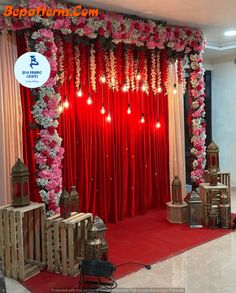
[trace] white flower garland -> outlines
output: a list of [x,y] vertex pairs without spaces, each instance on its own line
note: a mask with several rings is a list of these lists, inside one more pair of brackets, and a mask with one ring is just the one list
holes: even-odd
[[76,75],[75,78],[75,84],[78,89],[81,83],[80,78],[81,67],[80,64],[80,48],[77,46],[75,49],[74,59],[75,61],[76,74],[74,75]]
[[157,70],[156,60],[157,62],[156,57],[156,55],[154,50],[152,50],[151,53],[151,84],[152,90],[155,96],[157,93],[157,88],[156,84],[157,80],[157,75],[156,68]]
[[92,44],[90,48],[90,72],[91,76],[90,74],[91,86],[93,91],[96,92],[96,64],[95,53],[94,44]]
[[111,82],[111,86],[112,90],[117,90],[117,92],[119,88],[118,87],[117,73],[116,66],[116,58],[114,52],[115,51],[111,48],[109,52],[110,52],[110,66],[109,66],[111,71],[110,72],[111,76],[110,80]]

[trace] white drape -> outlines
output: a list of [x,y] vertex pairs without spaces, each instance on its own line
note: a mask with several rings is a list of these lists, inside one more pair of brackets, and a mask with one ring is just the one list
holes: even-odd
[[14,76],[14,66],[17,56],[16,38],[14,33],[10,34],[4,31],[0,35],[0,206],[11,202],[11,176],[10,178],[11,168],[17,159],[18,158],[23,159],[22,140],[22,112],[20,94],[20,87]]
[[[178,176],[182,184],[182,197],[184,198],[186,195],[186,184],[185,161],[185,146],[184,123],[184,109],[183,90],[183,86],[178,84],[177,71],[176,64],[170,63],[168,67],[168,103],[169,125],[169,152],[170,186],[175,176]],[[174,83],[176,86],[176,95],[174,92]]]

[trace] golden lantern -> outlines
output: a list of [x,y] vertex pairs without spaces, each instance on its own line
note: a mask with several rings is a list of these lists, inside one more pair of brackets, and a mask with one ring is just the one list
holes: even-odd
[[79,212],[79,196],[77,191],[76,190],[76,186],[71,186],[70,199],[71,197],[71,212]]
[[102,255],[102,242],[99,236],[99,231],[94,219],[94,221],[88,225],[87,232],[87,239],[85,243],[85,259],[94,260],[100,260]]
[[200,228],[202,227],[201,218],[201,208],[202,202],[199,195],[197,191],[193,188],[187,200],[188,206],[188,225],[192,228]]
[[219,147],[212,141],[207,148],[207,158],[208,170],[209,172],[213,170],[219,171],[220,170],[219,165]]
[[231,228],[231,206],[228,199],[227,195],[224,192],[221,196],[221,198],[219,208],[220,228]]
[[61,194],[59,203],[60,209],[60,217],[65,219],[70,217],[71,215],[71,199],[69,193],[64,189],[63,188],[62,194]]
[[182,198],[182,193],[181,182],[178,177],[179,176],[175,176],[175,177],[172,183],[172,203],[175,204],[181,204],[183,203]]
[[13,196],[13,201],[12,203],[14,207],[22,207],[30,204],[29,197],[29,172],[27,167],[19,158],[12,168],[11,173],[12,178]]
[[108,259],[108,243],[105,237],[106,232],[107,228],[105,224],[101,218],[97,216],[95,216],[94,221],[96,227],[99,234],[99,238],[101,241],[101,248],[102,252],[101,259],[105,261],[109,260]]

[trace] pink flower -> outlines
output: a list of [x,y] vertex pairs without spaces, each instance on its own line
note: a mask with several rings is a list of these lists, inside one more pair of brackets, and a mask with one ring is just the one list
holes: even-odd
[[52,39],[53,37],[54,36],[52,31],[47,29],[41,29],[38,31],[42,36],[43,37],[47,38]]
[[49,78],[48,80],[44,85],[44,86],[49,87],[53,87],[56,83],[56,82],[55,78]]
[[41,7],[45,6],[45,4],[43,0],[29,0],[28,3],[28,8],[34,8]]
[[85,36],[88,36],[93,33],[93,29],[92,28],[88,26],[84,26],[84,32]]

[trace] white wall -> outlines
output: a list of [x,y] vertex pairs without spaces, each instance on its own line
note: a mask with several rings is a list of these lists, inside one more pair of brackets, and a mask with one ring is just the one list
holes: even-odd
[[236,187],[236,65],[233,61],[217,64],[211,65],[212,75],[212,135],[213,139],[220,149],[220,169],[222,170],[231,172],[231,182],[232,186]]

